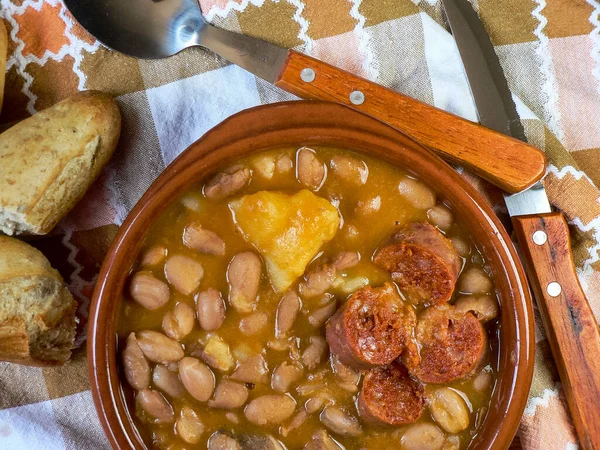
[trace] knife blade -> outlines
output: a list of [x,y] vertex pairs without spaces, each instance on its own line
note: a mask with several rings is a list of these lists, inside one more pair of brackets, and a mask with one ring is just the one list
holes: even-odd
[[[296,51],[282,48],[269,42],[215,27],[204,20],[197,0],[64,0],[65,5],[80,24],[107,47],[138,58],[164,58],[178,53],[190,47],[203,46],[259,77],[304,99],[317,99],[337,102],[372,116],[398,129],[445,158],[467,167],[507,191],[516,192],[535,183],[544,173],[544,155],[535,147],[446,112]],[[495,154],[494,164],[490,163]]]
[[[595,318],[579,282],[574,264],[567,224],[561,213],[552,211],[544,187],[540,181],[533,186],[522,192],[504,197],[525,262],[531,287],[538,305],[559,373],[580,442],[585,449],[600,449],[600,333]],[[489,36],[477,14],[468,0],[441,0],[460,54],[481,124],[524,141],[526,137],[502,68]]]

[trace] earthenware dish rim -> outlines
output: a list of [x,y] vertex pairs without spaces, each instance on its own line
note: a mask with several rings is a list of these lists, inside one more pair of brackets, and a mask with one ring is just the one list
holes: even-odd
[[518,427],[528,396],[533,374],[534,332],[532,305],[523,269],[509,236],[489,205],[473,187],[444,162],[396,130],[376,120],[343,106],[325,102],[296,101],[265,105],[242,111],[219,124],[194,143],[166,168],[137,203],[120,228],[103,263],[93,295],[88,324],[88,366],[93,398],[101,423],[114,449],[146,449],[129,414],[118,374],[116,330],[123,288],[150,226],[166,205],[187,189],[210,174],[241,157],[262,150],[294,146],[313,145],[343,148],[364,153],[390,162],[412,172],[444,196],[491,264],[501,303],[499,374],[491,409],[469,448],[508,449]]

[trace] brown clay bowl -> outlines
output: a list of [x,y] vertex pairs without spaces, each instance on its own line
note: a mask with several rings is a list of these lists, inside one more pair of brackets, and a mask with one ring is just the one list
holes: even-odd
[[482,197],[447,164],[401,133],[380,122],[340,105],[321,102],[289,102],[258,107],[244,111],[226,120],[211,130],[179,156],[157,179],[139,201],[121,227],[102,266],[94,294],[90,313],[88,339],[89,371],[94,402],[101,422],[114,449],[146,448],[134,425],[126,405],[116,358],[116,328],[125,281],[132,268],[150,226],[166,205],[181,193],[219,168],[251,153],[267,149],[289,146],[316,145],[338,147],[369,154],[408,170],[442,194],[478,245],[491,265],[501,306],[501,323],[499,331],[499,375],[490,410],[470,447],[480,449],[506,449],[510,445],[521,419],[532,379],[534,351],[534,331],[532,305],[523,270],[509,237],[492,210]]

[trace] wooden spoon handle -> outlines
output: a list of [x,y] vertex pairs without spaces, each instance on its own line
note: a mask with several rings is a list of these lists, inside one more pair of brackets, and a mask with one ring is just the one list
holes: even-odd
[[306,55],[290,50],[286,61],[275,85],[302,98],[326,100],[344,104],[389,124],[436,152],[439,156],[464,166],[508,192],[513,193],[523,190],[541,178],[545,170],[545,156],[540,150],[525,143],[411,98],[354,75]]
[[573,260],[568,229],[565,219],[560,213],[550,213],[537,216],[517,216],[512,219],[516,235],[525,259],[531,286],[538,305],[574,422],[582,447],[586,449],[600,449],[600,333],[595,318],[578,280]]

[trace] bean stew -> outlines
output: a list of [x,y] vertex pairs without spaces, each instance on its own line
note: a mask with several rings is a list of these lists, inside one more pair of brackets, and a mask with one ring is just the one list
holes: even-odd
[[498,369],[499,306],[488,264],[440,192],[398,168],[383,161],[340,149],[304,147],[266,151],[243,158],[183,194],[179,200],[168,206],[150,230],[124,293],[118,329],[122,379],[126,397],[138,429],[149,448],[226,450],[299,449],[314,450],[367,449],[448,450],[467,448],[487,413]]

